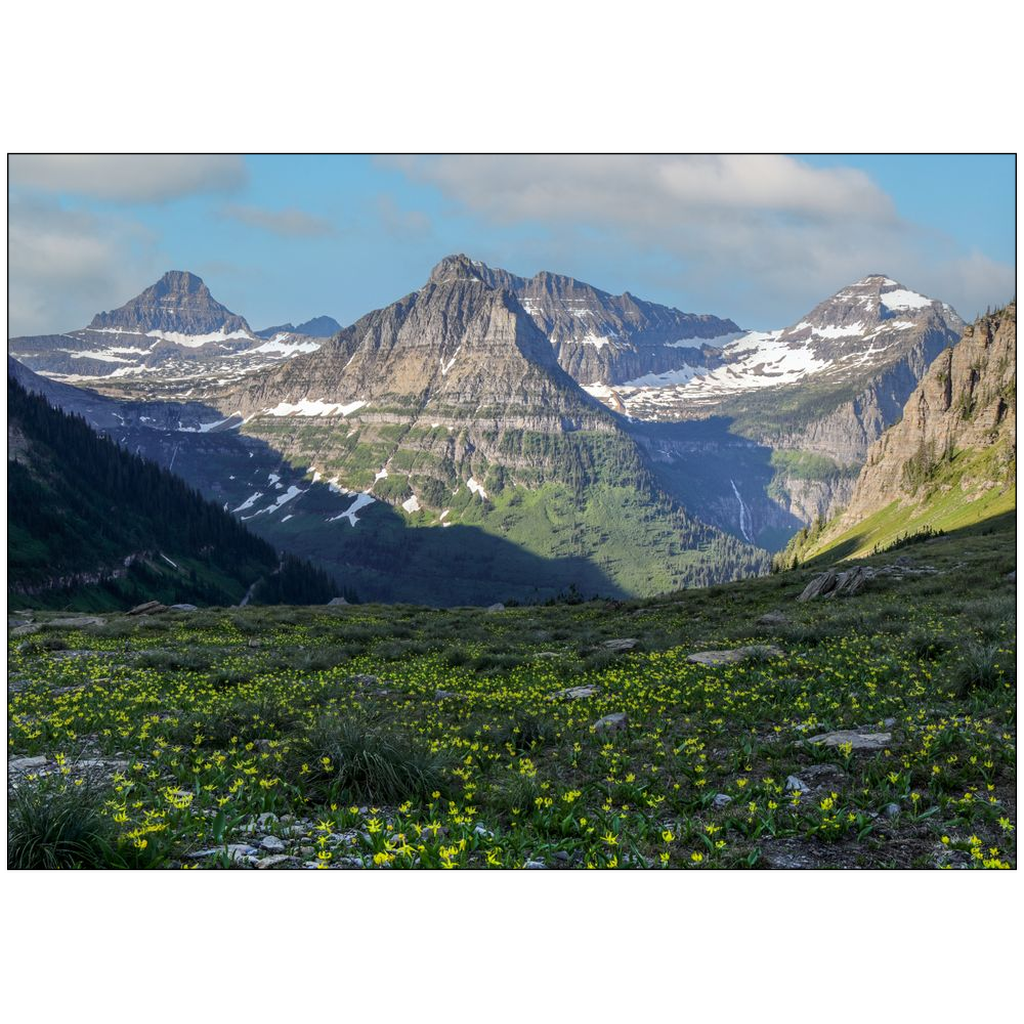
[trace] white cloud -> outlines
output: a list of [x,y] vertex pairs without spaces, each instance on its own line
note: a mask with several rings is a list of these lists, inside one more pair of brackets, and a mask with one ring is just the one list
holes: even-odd
[[193,194],[235,191],[246,183],[247,175],[243,157],[230,155],[101,155],[83,154],[33,155],[11,155],[9,162],[9,180],[11,185],[44,192],[71,194],[120,203],[160,203]]
[[[967,257],[949,240],[900,218],[890,197],[867,174],[851,168],[817,168],[787,156],[516,156],[388,157],[380,161],[440,190],[447,198],[494,226],[537,224],[548,234],[543,250],[582,254],[589,265],[595,252],[606,252],[608,262],[648,268],[626,286],[643,296],[646,287],[672,303],[671,295],[697,297],[703,311],[717,312],[754,327],[780,327],[848,283],[872,272],[883,272],[963,308],[967,317],[977,308],[1010,298],[1014,269],[977,254]],[[569,262],[557,269],[579,274]]]
[[733,156],[579,156],[513,156],[386,157],[385,162],[420,180],[431,182],[476,211],[502,223],[528,219],[626,225],[664,231],[676,217],[686,222],[714,220],[755,211],[815,219],[866,217],[879,222],[893,221],[895,213],[891,200],[861,171],[843,168],[817,169],[790,157],[773,155]]
[[13,201],[9,208],[8,238],[9,266],[8,321],[10,336],[61,332],[86,326],[96,312],[120,305],[152,283],[161,273],[155,238],[137,225],[115,218],[100,218],[82,211],[68,211],[51,202]]
[[377,207],[381,225],[390,236],[402,241],[420,240],[432,234],[432,222],[430,216],[421,211],[405,209],[399,206],[391,195],[382,192],[377,198]]
[[276,210],[250,205],[231,204],[223,208],[220,212],[223,217],[270,232],[281,237],[321,237],[334,233],[334,227],[327,219],[315,216],[295,208]]

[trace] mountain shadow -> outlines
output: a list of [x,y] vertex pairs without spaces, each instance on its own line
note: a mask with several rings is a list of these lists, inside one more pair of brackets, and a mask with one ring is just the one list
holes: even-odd
[[780,470],[778,454],[767,446],[731,431],[733,420],[723,415],[680,422],[628,421],[625,428],[642,448],[660,486],[696,517],[721,529],[741,540],[772,551],[780,550],[805,523],[791,511],[787,495],[774,486]]
[[[49,402],[79,416],[126,451],[173,473],[277,550],[305,559],[326,571],[338,586],[364,600],[418,603],[447,606],[514,600],[522,603],[548,599],[572,588],[584,596],[628,596],[596,562],[578,553],[546,558],[474,525],[418,526],[417,512],[407,516],[364,492],[352,492],[309,477],[306,467],[295,467],[267,442],[237,432],[238,423],[203,403],[123,402],[96,393],[47,380],[9,359],[9,372],[29,390],[42,394]],[[153,508],[156,517],[173,515],[171,507]]]

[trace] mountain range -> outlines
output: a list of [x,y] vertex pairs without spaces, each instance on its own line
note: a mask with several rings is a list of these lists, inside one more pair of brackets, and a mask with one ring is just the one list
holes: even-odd
[[246,320],[216,301],[200,278],[186,271],[168,271],[160,280],[117,309],[97,314],[87,327],[61,334],[9,339],[9,353],[29,368],[70,382],[127,380],[136,391],[174,395],[197,383],[215,381],[223,384],[297,354],[315,351],[326,337],[339,327],[331,317],[319,317],[295,328],[290,325],[253,333]]
[[569,588],[615,596],[650,594],[764,571],[772,551],[816,519],[827,519],[848,502],[869,449],[895,421],[932,360],[958,338],[965,325],[947,303],[923,297],[884,275],[871,275],[843,289],[783,331],[744,332],[729,318],[688,313],[545,272],[526,279],[457,254],[441,260],[421,289],[342,328],[329,318],[252,332],[246,321],[219,304],[195,275],[173,271],[129,303],[66,335],[11,339],[10,350],[18,379],[135,452],[169,468],[278,548],[315,560],[338,581],[367,596],[448,604],[545,599]]

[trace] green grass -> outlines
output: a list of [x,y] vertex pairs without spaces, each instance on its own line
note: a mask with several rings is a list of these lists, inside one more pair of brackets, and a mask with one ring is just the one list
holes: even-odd
[[[783,558],[796,554],[803,561],[826,558],[858,558],[872,551],[890,547],[905,538],[924,532],[946,532],[963,529],[1015,510],[1015,459],[1005,447],[1000,445],[977,451],[961,451],[933,466],[922,477],[913,497],[895,501],[841,533],[834,525],[803,542],[797,537]],[[982,487],[989,480],[993,486]]]
[[[237,867],[266,853],[228,855],[227,843],[258,847],[264,831],[280,837],[290,866],[360,864],[368,868],[519,867],[532,860],[554,867],[742,867],[784,864],[786,850],[822,867],[997,866],[1015,864],[1015,586],[1004,577],[1015,566],[1015,525],[1008,519],[901,547],[897,555],[938,571],[902,579],[879,578],[854,598],[797,603],[813,568],[637,601],[603,601],[516,607],[491,614],[477,608],[430,609],[411,605],[228,609],[162,617],[158,629],[119,617],[86,629],[47,628],[43,635],[9,641],[9,756],[44,756],[47,765],[19,783],[19,796],[37,810],[11,821],[12,834],[43,836],[34,846],[63,851],[62,828],[24,824],[59,790],[74,794],[85,777],[102,799],[82,801],[90,816],[77,833],[106,842],[52,855],[63,864]],[[855,728],[891,734],[882,751],[846,751],[808,743],[816,733]],[[686,660],[696,650],[775,644],[782,653],[712,669]],[[626,729],[594,733],[595,721],[623,711]],[[806,774],[813,792],[796,800],[785,779]],[[614,654],[606,640],[636,638],[635,650]],[[788,621],[768,627],[757,622],[768,611],[783,611]],[[890,552],[865,559],[880,566],[898,557]],[[901,808],[895,819],[880,813],[893,802]]]

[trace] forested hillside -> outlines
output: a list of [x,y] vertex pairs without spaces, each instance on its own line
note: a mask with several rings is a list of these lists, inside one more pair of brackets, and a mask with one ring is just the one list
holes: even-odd
[[43,397],[31,394],[8,377],[8,589],[21,605],[45,607],[114,608],[149,599],[222,605],[238,603],[252,587],[251,601],[267,595],[277,603],[323,603],[339,590],[324,573],[307,565],[279,567],[275,550],[171,473],[94,433],[82,419],[52,408]]

